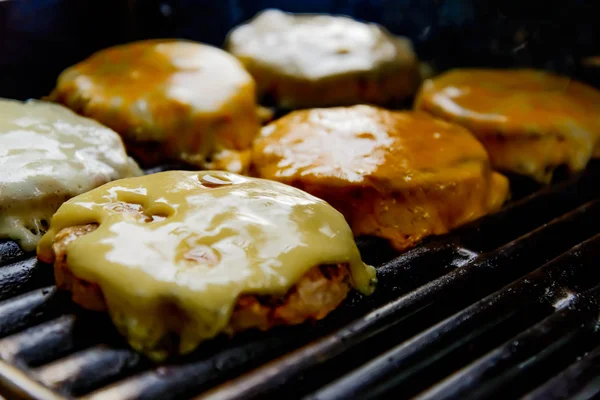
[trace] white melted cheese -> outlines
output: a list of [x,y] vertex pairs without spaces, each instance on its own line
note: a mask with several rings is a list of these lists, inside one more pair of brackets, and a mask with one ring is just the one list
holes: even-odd
[[115,132],[90,119],[79,116],[64,107],[46,102],[30,100],[24,103],[12,100],[0,99],[0,238],[16,239],[25,250],[33,250],[46,229],[52,215],[64,201],[113,180],[141,174],[137,164],[127,156],[120,138]]
[[296,15],[274,10],[266,10],[249,22],[234,29],[229,36],[227,42],[227,49],[241,59],[247,60],[287,76],[311,80],[319,80],[348,74],[370,72],[376,73],[384,69],[393,69],[413,64],[417,61],[410,42],[407,38],[395,37],[376,24],[368,24],[356,21],[350,18],[341,16],[300,14]]

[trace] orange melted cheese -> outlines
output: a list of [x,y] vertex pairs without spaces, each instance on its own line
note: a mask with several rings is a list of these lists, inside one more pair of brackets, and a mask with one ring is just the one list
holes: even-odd
[[[50,99],[63,103],[78,112],[101,122],[120,133],[133,149],[144,149],[144,145],[159,144],[159,151],[167,158],[182,161],[202,167],[222,169],[238,172],[245,170],[248,163],[251,143],[259,128],[255,98],[255,85],[252,78],[235,58],[222,50],[206,45],[186,41],[152,40],[118,46],[103,50],[63,72]],[[152,158],[144,155],[137,154],[142,159]],[[148,147],[147,152],[156,151]]]
[[468,128],[482,141],[489,153],[493,164],[498,169],[530,176],[540,181],[550,181],[554,167],[565,163],[573,172],[583,169],[589,160],[600,135],[600,93],[592,88],[568,78],[541,71],[529,70],[484,70],[464,69],[450,71],[424,83],[417,98],[416,109],[424,110],[444,119],[458,123]]
[[450,229],[499,208],[508,196],[508,183],[505,177],[491,171],[487,154],[481,144],[465,129],[417,112],[394,112],[368,106],[355,106],[346,108],[317,109],[297,111],[264,127],[254,146],[254,170],[260,177],[276,180],[298,187],[324,199],[342,212],[350,223],[355,235],[365,234],[385,237],[399,250],[406,249],[428,235],[445,233]]

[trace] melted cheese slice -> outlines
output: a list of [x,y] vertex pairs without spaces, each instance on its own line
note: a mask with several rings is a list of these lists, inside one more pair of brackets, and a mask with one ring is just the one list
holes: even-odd
[[237,172],[243,171],[248,157],[244,152],[250,148],[252,140],[259,130],[254,80],[235,57],[220,49],[199,43],[177,40],[148,40],[113,47],[97,52],[87,59],[67,69],[60,75],[51,99],[62,103],[82,114],[95,119],[110,127],[121,134],[128,143],[162,143],[161,153],[166,157],[205,167],[209,156],[215,161],[213,167],[226,169]]
[[226,39],[226,49],[240,59],[256,80],[261,93],[266,92],[272,95],[285,107],[302,108],[307,106],[355,104],[361,102],[382,103],[395,99],[402,99],[414,94],[420,81],[417,59],[409,39],[394,36],[378,25],[364,23],[342,16],[299,14],[286,13],[278,10],[266,10],[247,23],[235,28]]
[[403,65],[415,63],[415,57],[410,43],[407,39],[394,37],[377,25],[359,22],[347,17],[326,15],[296,15],[276,10],[268,10],[261,13],[250,22],[240,26],[232,31],[228,39],[228,50],[242,59],[249,58],[282,74],[314,80],[337,76],[343,74],[379,70],[383,67],[391,67],[398,64]]
[[0,99],[0,238],[17,239],[25,250],[34,250],[52,215],[65,200],[113,180],[141,174],[139,168],[126,154],[120,138],[116,133],[92,120],[78,116],[62,106],[38,101],[20,102]]
[[[193,349],[200,341],[214,336],[226,326],[237,298],[240,294],[284,295],[302,275],[315,266],[342,263],[349,264],[353,286],[367,295],[373,290],[375,270],[362,262],[351,231],[341,214],[323,201],[297,189],[275,182],[250,178],[223,172],[187,172],[173,171],[113,182],[72,199],[63,205],[53,217],[50,231],[43,238],[38,248],[38,256],[45,260],[52,260],[52,245],[55,235],[63,228],[98,222],[98,229],[71,242],[67,248],[68,267],[76,277],[100,285],[113,320],[135,349],[149,351],[167,332],[162,310],[169,304],[174,304],[186,314],[186,323],[181,326],[180,352],[184,353]],[[139,210],[143,214],[122,212],[122,203]]]
[[492,70],[462,69],[448,72],[425,82],[420,90],[415,108],[429,112],[437,116],[460,124],[468,128],[483,142],[490,154],[494,166],[500,169],[528,175],[542,181],[552,178],[546,167],[555,167],[560,164],[566,164],[574,171],[583,169],[591,157],[594,149],[600,138],[600,92],[590,87],[566,77],[562,77],[546,72],[526,69],[516,70]]

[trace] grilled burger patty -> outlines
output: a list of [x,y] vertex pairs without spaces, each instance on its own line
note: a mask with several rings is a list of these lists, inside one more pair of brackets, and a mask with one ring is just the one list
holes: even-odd
[[64,201],[113,180],[142,174],[139,167],[126,153],[121,139],[117,133],[93,120],[77,115],[65,107],[44,101],[30,100],[26,102],[0,99],[0,238],[16,239],[22,248],[28,251],[33,250],[46,229],[53,214]]
[[417,58],[408,39],[392,35],[380,26],[356,21],[347,17],[326,15],[293,14],[275,10],[266,10],[250,21],[233,29],[226,42],[226,48],[240,60],[256,80],[259,94],[272,98],[282,108],[297,108],[348,105],[362,103],[387,105],[401,102],[414,95],[420,82]]
[[488,157],[482,145],[465,129],[419,112],[395,112],[376,107],[360,106],[295,111],[265,126],[254,144],[253,171],[258,177],[276,180],[299,188],[327,201],[345,216],[356,235],[372,235],[388,239],[397,250],[404,250],[413,246],[425,237],[442,233],[500,208],[508,196],[508,180],[491,169]]
[[594,152],[594,148],[600,144],[600,92],[590,86],[547,72],[528,69],[509,70],[479,69],[456,69],[424,82],[418,94],[415,108],[463,126],[472,131],[485,147],[495,169],[529,177],[541,183],[549,183],[557,167],[565,165],[572,173],[584,169]]
[[[283,296],[261,295],[242,295],[237,300],[227,326],[222,331],[231,334],[252,328],[267,330],[277,325],[293,325],[302,323],[308,320],[320,320],[337,307],[345,298],[350,289],[348,265],[343,264],[313,267],[299,279],[297,283]],[[97,229],[96,223],[62,229],[57,235],[53,244],[55,276],[57,287],[70,291],[74,302],[87,309],[97,311],[107,311],[106,303],[99,285],[76,277],[69,268],[67,257],[67,247],[70,242]],[[172,327],[174,334],[182,326],[174,323]]]
[[199,343],[220,333],[232,334],[251,328],[266,330],[276,325],[292,325],[323,318],[342,302],[352,286],[366,294],[371,293],[375,279],[374,269],[362,263],[350,229],[342,216],[326,203],[303,192],[282,184],[218,171],[202,172],[173,171],[115,182],[79,196],[64,204],[53,217],[51,227],[38,247],[38,259],[54,265],[57,286],[72,292],[73,301],[88,309],[109,312],[116,326],[134,348],[155,359],[161,359],[170,354],[191,352]]
[[63,104],[81,114],[97,120],[121,134],[130,152],[147,167],[166,162],[184,162],[201,168],[244,172],[249,164],[251,143],[259,128],[254,81],[236,58],[218,48],[194,42],[178,40],[147,40],[104,49],[62,72],[49,99]]

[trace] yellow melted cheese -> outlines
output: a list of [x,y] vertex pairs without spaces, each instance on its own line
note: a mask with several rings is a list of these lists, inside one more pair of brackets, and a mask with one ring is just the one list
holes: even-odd
[[[376,270],[362,262],[351,231],[343,216],[325,202],[299,190],[280,183],[223,172],[189,172],[173,171],[113,182],[67,201],[53,217],[50,230],[39,243],[38,254],[43,260],[53,260],[52,244],[57,233],[64,228],[91,223],[99,223],[98,229],[68,244],[67,255],[69,269],[77,278],[96,283],[101,287],[112,319],[134,348],[148,352],[167,332],[163,312],[165,304],[174,304],[184,312],[188,320],[181,328],[180,352],[185,353],[196,347],[198,343],[219,333],[226,326],[236,300],[241,294],[284,295],[304,273],[313,267],[326,264],[349,263],[353,287],[366,294],[373,290]],[[129,203],[144,214],[119,212],[119,203]],[[157,358],[165,354],[149,352]]]
[[0,238],[17,239],[25,250],[33,250],[55,211],[67,199],[116,179],[140,174],[139,168],[126,154],[120,137],[113,131],[92,120],[78,116],[64,107],[50,103],[35,101],[22,102],[0,99]]

